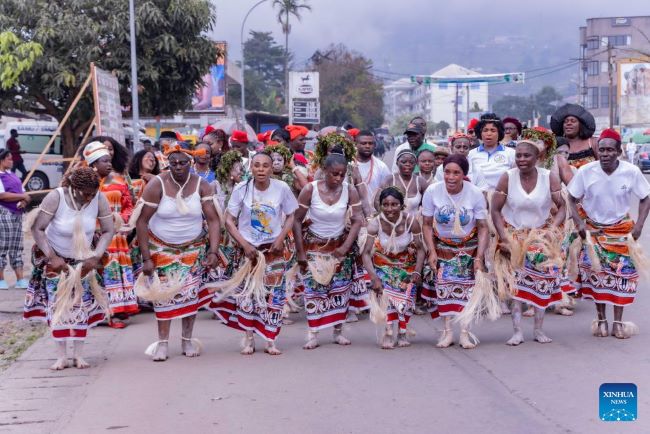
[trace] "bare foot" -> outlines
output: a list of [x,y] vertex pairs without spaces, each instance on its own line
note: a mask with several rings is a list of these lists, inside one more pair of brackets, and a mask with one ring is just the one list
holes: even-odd
[[393,335],[389,333],[384,333],[381,340],[381,346],[380,344],[381,349],[394,349],[395,345],[395,343],[393,339]]
[[450,329],[445,329],[442,335],[436,345],[437,348],[446,348],[453,344],[453,331]]
[[360,321],[359,320],[357,316],[354,312],[349,312],[347,316],[346,322],[348,323],[352,323]]
[[428,313],[426,309],[419,305],[415,305],[414,310],[413,308],[413,313],[418,316],[427,314]]
[[152,360],[155,362],[166,361],[168,358],[168,343],[166,342],[160,342],[156,347]]
[[592,334],[597,337],[605,337],[609,336],[607,320],[594,320],[592,323]]
[[341,331],[335,331],[334,334],[334,343],[345,346],[350,345],[351,345],[351,341],[341,334]]
[[53,370],[57,371],[58,370],[62,370],[68,367],[68,362],[67,357],[61,357],[56,360],[54,364],[50,366],[50,369]]
[[200,350],[195,342],[190,339],[182,339],[182,353],[187,357],[198,357],[200,354]]
[[76,368],[81,369],[85,369],[90,367],[90,364],[87,362],[81,357],[76,357],[73,359],[73,363]]
[[405,347],[409,347],[411,344],[409,340],[408,341],[407,333],[399,333],[398,336],[397,342],[397,346],[401,348]]
[[624,332],[623,325],[618,322],[614,321],[612,328],[612,336],[616,337],[618,339],[626,339],[630,338],[630,335],[629,335]]
[[252,355],[255,351],[255,346],[253,337],[245,337],[242,343],[242,349],[239,354],[246,355]]
[[280,355],[283,353],[276,347],[274,342],[269,342],[266,347],[264,351],[268,354],[271,355]]
[[535,330],[534,331],[534,340],[540,343],[551,343],[552,339],[547,336],[542,330],[543,329],[537,329]]
[[314,349],[318,347],[319,343],[317,337],[317,333],[312,332],[308,332],[308,334],[307,341],[303,347],[303,349],[308,350]]
[[524,342],[523,334],[521,330],[515,330],[515,332],[511,338],[505,343],[508,345],[513,346],[517,346]]
[[532,317],[535,315],[535,311],[533,307],[531,306],[529,306],[527,310],[522,313],[522,316],[527,317]]
[[574,315],[574,311],[571,310],[565,307],[559,307],[555,309],[555,313],[561,315],[566,316],[570,316]]
[[468,331],[463,330],[462,332],[461,330],[459,341],[459,345],[464,349],[472,349],[476,347],[478,343],[478,339]]

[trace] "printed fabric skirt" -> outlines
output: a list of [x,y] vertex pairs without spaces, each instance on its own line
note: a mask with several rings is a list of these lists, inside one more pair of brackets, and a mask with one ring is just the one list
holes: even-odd
[[[264,286],[269,295],[265,305],[259,305],[255,300],[238,297],[238,293],[244,288],[237,289],[234,294],[217,303],[213,310],[225,325],[238,330],[254,332],[267,341],[274,341],[279,334],[282,326],[283,309],[286,302],[286,283],[285,276],[288,270],[290,260],[293,254],[288,247],[286,242],[284,251],[278,254],[273,254],[268,251],[272,244],[260,245],[257,250],[263,252],[266,262],[266,271],[264,277]],[[235,247],[232,258],[235,270],[244,264],[245,258],[242,247]]]
[[[352,251],[338,265],[329,285],[322,285],[317,282],[309,269],[301,276],[304,289],[304,295],[305,307],[309,329],[314,332],[330,327],[345,323],[348,311],[352,287],[352,279],[354,268],[355,257]],[[308,262],[315,261],[320,256],[331,257],[332,253],[344,243],[347,236],[347,232],[335,239],[324,239],[308,230],[304,235],[304,246]]]
[[[84,289],[81,304],[73,306],[71,311],[65,316],[74,319],[62,324],[52,324],[50,320],[52,316],[52,308],[56,298],[56,292],[59,281],[59,274],[47,271],[47,257],[34,245],[32,249],[32,260],[33,269],[28,288],[26,292],[23,317],[30,320],[48,321],[53,338],[58,341],[75,340],[85,340],[88,329],[104,321],[106,317],[105,313],[97,304],[91,292],[89,283],[87,278],[81,280]],[[75,266],[79,261],[63,258],[68,265]],[[98,281],[101,285],[101,276],[96,275]]]
[[422,295],[425,300],[435,302],[440,316],[454,316],[461,312],[469,300],[475,284],[474,269],[474,261],[478,246],[477,232],[475,228],[466,238],[458,239],[441,238],[436,232],[436,251],[438,259],[434,282],[429,282],[427,286],[435,288],[434,294],[429,291],[423,291]]
[[199,308],[209,303],[212,295],[207,289],[202,289],[203,266],[201,264],[205,256],[206,241],[203,235],[192,241],[181,245],[174,245],[168,244],[159,239],[149,231],[149,248],[152,260],[159,278],[163,286],[171,274],[180,275],[183,280],[182,290],[171,300],[162,303],[154,302],[153,307],[157,320],[169,320],[195,315]]
[[597,303],[604,303],[619,306],[626,306],[632,304],[637,292],[638,274],[636,268],[629,255],[629,250],[627,244],[627,235],[633,230],[634,222],[628,215],[617,223],[609,225],[602,225],[587,219],[586,224],[592,238],[596,252],[601,264],[601,271],[597,273],[591,269],[591,262],[584,248],[580,254],[579,265],[582,297],[593,299]]
[[[205,269],[203,273],[201,289],[203,290],[212,288],[212,284],[228,280],[231,278],[234,272],[237,258],[235,257],[237,248],[233,243],[228,234],[225,234],[219,247],[220,252],[223,254],[227,261],[227,266],[220,265],[211,269]],[[216,292],[211,298],[210,302],[207,307],[207,309],[215,313],[219,306],[220,294]]]
[[[548,256],[543,247],[543,243],[533,240],[529,245],[525,255],[523,268],[515,270],[515,277],[517,290],[516,294],[512,296],[513,299],[527,303],[541,309],[544,309],[562,300],[562,274],[559,267],[555,266],[545,266],[544,263],[548,260]],[[514,238],[522,240],[526,238],[528,231],[524,230],[517,231],[512,228],[508,228]]]
[[385,252],[378,238],[375,242],[372,260],[376,274],[383,284],[383,293],[387,298],[388,302],[387,313],[387,323],[391,324],[396,321],[398,322],[400,333],[405,332],[409,321],[412,315],[415,304],[417,289],[410,281],[416,266],[416,251],[415,244],[411,243],[404,251],[394,254]]
[[354,261],[352,263],[352,283],[349,306],[349,311],[356,313],[361,313],[369,310],[370,308],[369,298],[370,294],[368,273],[363,266],[361,252],[356,242],[352,248],[350,254],[354,257]]
[[105,254],[102,259],[103,268],[100,272],[102,276],[106,292],[108,297],[111,315],[122,314],[134,314],[139,311],[137,299],[134,288],[134,267],[128,242],[125,234],[117,233],[113,238]]

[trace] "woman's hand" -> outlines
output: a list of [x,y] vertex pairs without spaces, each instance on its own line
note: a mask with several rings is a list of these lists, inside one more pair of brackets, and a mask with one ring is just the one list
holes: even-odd
[[479,272],[479,271],[484,272],[486,272],[486,268],[484,258],[482,257],[478,257],[474,259],[473,269],[475,274]]
[[509,241],[505,239],[501,239],[498,243],[498,249],[502,255],[506,257],[506,258],[510,258],[511,254],[511,248],[510,243]]
[[81,275],[83,277],[84,277],[90,272],[97,269],[99,265],[99,258],[95,257],[92,257],[87,259],[82,262]]
[[153,262],[152,259],[148,259],[143,261],[143,264],[142,271],[146,276],[150,277],[153,273],[155,267]]
[[346,248],[345,250],[342,246],[333,251],[332,254],[336,259],[340,261],[344,259],[348,252]]
[[371,278],[371,285],[372,289],[377,295],[381,295],[383,291],[383,284],[381,280],[375,275],[374,274]]
[[284,240],[282,240],[278,238],[274,241],[269,250],[270,253],[275,254],[279,254],[283,253],[284,249]]
[[422,277],[420,272],[416,272],[411,274],[411,281],[416,287],[420,287],[422,283]]
[[58,274],[67,268],[67,265],[64,260],[60,257],[56,255],[53,256],[53,257],[48,260],[47,267],[48,271],[50,271]]
[[430,267],[434,273],[434,275],[437,269],[437,254],[434,249],[433,251],[429,252],[428,262]]
[[351,175],[352,173],[352,179],[355,185],[362,183],[363,179],[362,178],[357,164],[352,164],[352,170]]
[[31,201],[31,196],[29,194],[25,193],[24,195],[23,193],[23,198],[21,202],[24,202],[24,206],[28,205]]
[[257,249],[252,245],[250,243],[246,243],[246,244],[242,246],[244,251],[244,255],[250,260],[253,261],[257,259],[258,255]]
[[219,257],[217,253],[218,252],[208,252],[205,259],[203,263],[204,266],[210,269],[217,267],[219,263]]

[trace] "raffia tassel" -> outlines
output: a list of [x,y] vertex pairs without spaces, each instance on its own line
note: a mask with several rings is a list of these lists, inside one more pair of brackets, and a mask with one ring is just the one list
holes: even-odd
[[131,230],[135,229],[138,220],[142,212],[144,205],[145,205],[144,200],[140,199],[141,200],[138,200],[132,212],[128,222],[125,228],[123,229],[127,230]]
[[182,188],[180,188],[175,197],[175,200],[177,207],[178,210],[181,215],[185,215],[189,213],[189,209],[185,201],[182,196]]
[[253,301],[255,302],[257,306],[265,307],[267,303],[267,299],[269,292],[264,284],[264,276],[266,272],[266,260],[262,252],[258,251],[258,257],[255,265],[250,272],[245,278],[242,291],[238,294],[237,298],[244,301],[246,303]]
[[591,270],[596,273],[602,272],[602,266],[598,255],[595,249],[595,247],[590,231],[586,231],[586,238],[584,243],[586,252],[591,264]]
[[387,319],[388,299],[383,293],[379,296],[373,291],[371,291],[369,300],[370,308],[369,318],[374,324],[379,325],[384,325]]
[[508,234],[508,240],[510,248],[510,259],[512,266],[513,270],[519,269],[524,267],[524,264],[529,245],[529,235],[522,241],[521,241],[515,236]]
[[106,293],[99,283],[97,279],[96,271],[92,270],[84,279],[87,279],[88,281],[91,293],[94,299],[94,304],[105,314],[107,321],[111,315],[109,301]]
[[599,321],[598,319],[594,319],[591,324],[591,331],[592,335],[596,336],[598,332],[599,325]]
[[580,236],[576,236],[576,237],[571,243],[569,247],[567,259],[567,270],[568,278],[573,281],[576,281],[579,273],[579,256],[583,246]]
[[291,310],[299,310],[300,307],[293,299],[298,282],[298,273],[299,267],[297,263],[296,263],[287,271],[285,279],[286,283],[286,299],[287,307]]
[[62,325],[74,322],[74,307],[81,305],[84,290],[81,281],[81,269],[82,265],[80,262],[76,267],[68,266],[66,271],[62,271],[60,274],[54,301],[52,307],[52,316],[51,321],[52,325]]
[[214,282],[205,287],[211,292],[218,292],[219,296],[217,302],[221,301],[226,298],[238,288],[243,285],[247,278],[251,273],[252,268],[252,263],[247,257],[243,263],[231,277],[230,279],[218,282]]
[[76,260],[84,260],[89,258],[95,256],[95,253],[90,247],[84,231],[82,217],[80,211],[75,218],[73,224],[73,235],[72,240],[73,248],[73,252]]
[[119,213],[115,212],[112,213],[114,225],[114,231],[115,233],[120,232],[120,231],[124,226],[125,228],[125,223],[123,219]]
[[635,323],[628,321],[622,321],[624,322],[620,322],[622,326],[624,335],[627,337],[630,337],[634,335],[638,335],[639,333],[639,327]]
[[25,233],[29,233],[32,229],[35,222],[40,212],[40,207],[36,207],[26,214],[23,220],[23,226],[22,224],[23,232]]
[[165,284],[162,284],[157,273],[155,272],[149,277],[142,273],[135,282],[134,289],[137,296],[145,300],[156,303],[162,303],[167,302],[175,297],[181,290],[185,281],[185,277],[182,272],[172,272],[168,274]]
[[339,264],[339,260],[331,255],[314,255],[313,259],[308,262],[308,268],[314,279],[319,285],[328,285],[330,284]]
[[631,234],[628,234],[626,243],[628,248],[629,255],[633,264],[634,264],[636,271],[642,276],[647,278],[650,274],[650,260],[645,254],[640,244],[633,238]]
[[499,300],[504,301],[508,300],[517,293],[515,274],[511,262],[500,253],[495,256],[493,267],[497,289],[497,293]]
[[365,247],[365,246],[367,239],[368,232],[367,227],[362,227],[359,232],[357,240],[358,246],[360,251],[362,252]]
[[162,343],[167,342],[165,341],[156,341],[148,346],[145,351],[145,355],[152,357],[153,357],[157,350],[159,345]]
[[478,321],[482,318],[486,318],[491,321],[498,319],[502,315],[499,298],[493,288],[493,283],[486,272],[478,271],[475,276],[475,285],[468,303],[463,309],[461,313],[454,318],[454,322],[460,323],[462,328],[467,328],[473,323]]

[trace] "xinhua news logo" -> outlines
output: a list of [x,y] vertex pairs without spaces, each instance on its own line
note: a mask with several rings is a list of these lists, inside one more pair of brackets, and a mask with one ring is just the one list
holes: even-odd
[[632,383],[603,383],[599,389],[599,416],[602,421],[610,422],[637,421],[637,386]]

